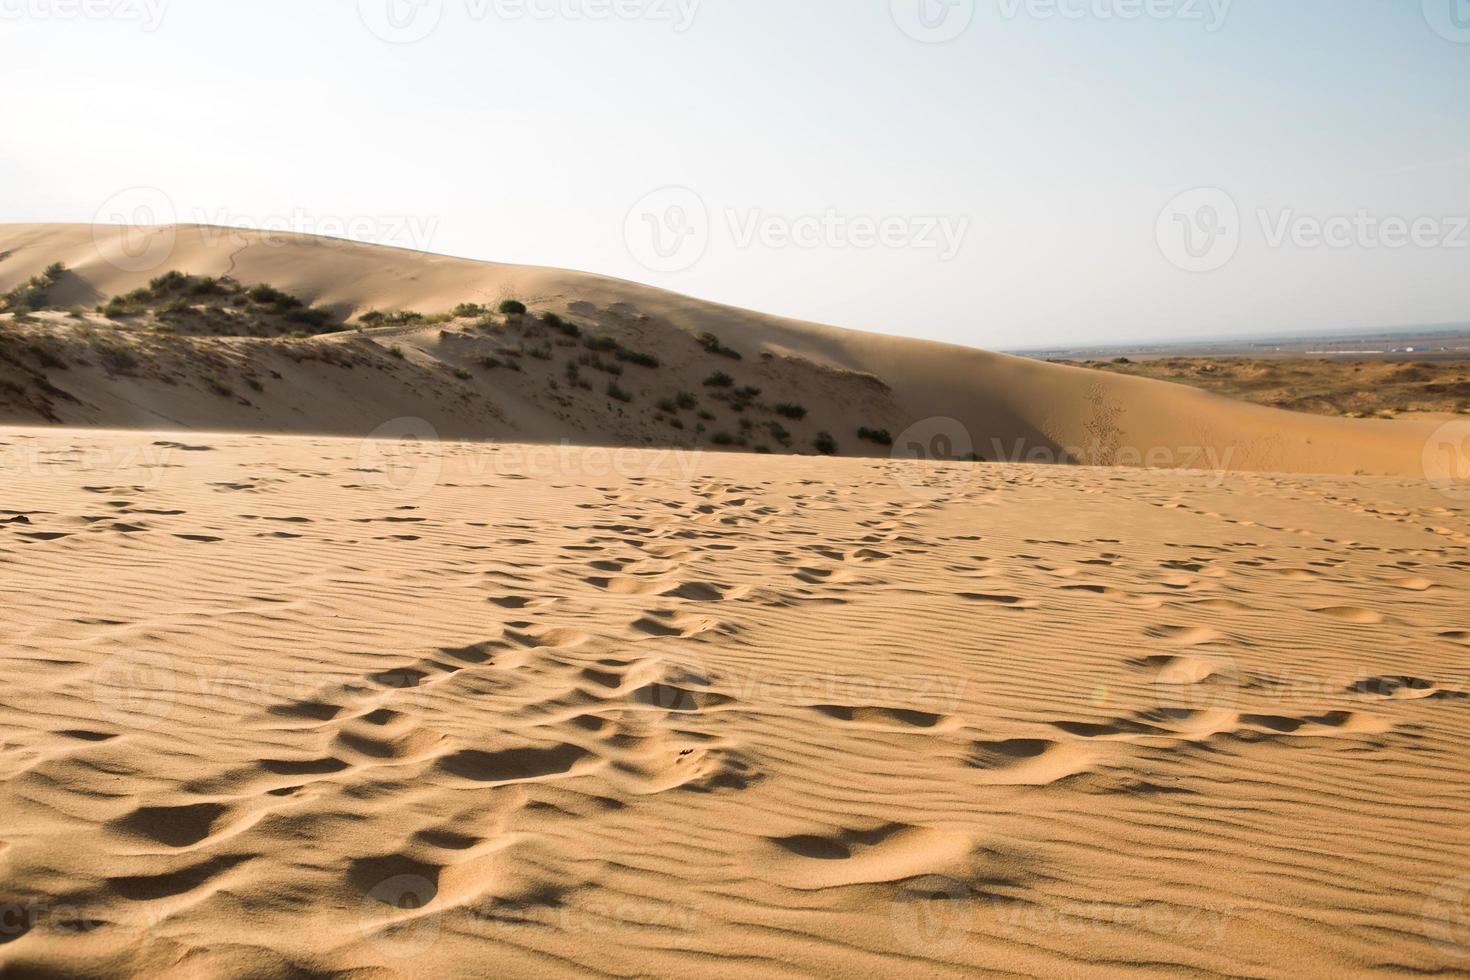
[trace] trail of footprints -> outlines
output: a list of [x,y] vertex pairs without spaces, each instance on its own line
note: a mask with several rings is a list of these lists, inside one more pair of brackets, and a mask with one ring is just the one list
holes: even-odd
[[[1130,559],[1118,539],[1026,540],[1026,552],[1003,557],[981,552],[982,535],[928,538],[926,518],[967,497],[961,484],[921,501],[899,500],[851,521],[851,539],[837,539],[804,520],[845,514],[856,491],[812,482],[771,505],[767,485],[694,484],[691,501],[659,498],[645,482],[636,495],[607,489],[602,504],[583,504],[598,520],[571,530],[586,537],[562,547],[550,574],[563,594],[524,594],[504,572],[486,579],[486,602],[504,621],[498,637],[466,646],[445,647],[266,708],[249,723],[278,736],[279,752],[225,772],[200,774],[180,788],[187,802],[136,807],[107,827],[122,838],[179,853],[179,866],[166,874],[109,878],[107,888],[125,900],[165,906],[227,886],[232,872],[253,856],[231,845],[264,819],[288,820],[304,842],[333,833],[346,807],[292,812],[292,802],[320,796],[390,801],[396,788],[424,779],[450,790],[487,790],[462,812],[417,819],[404,838],[353,860],[344,887],[383,902],[385,922],[398,914],[380,883],[405,874],[433,883],[430,905],[492,892],[503,907],[520,915],[567,900],[556,884],[504,886],[494,872],[523,840],[509,830],[537,787],[584,779],[586,805],[614,811],[660,793],[739,793],[767,777],[756,753],[721,736],[710,722],[724,712],[759,710],[733,696],[700,658],[702,644],[735,644],[761,610],[808,603],[842,605],[891,584],[884,569],[915,556],[943,555],[955,598],[982,616],[1028,616],[1051,604],[1097,602],[1157,614],[1138,639],[1146,651],[1123,661],[1156,693],[1156,704],[1084,718],[1060,718],[1026,736],[997,738],[977,730],[963,717],[893,705],[818,703],[806,708],[813,724],[942,740],[959,748],[955,779],[983,788],[1064,789],[1103,769],[1134,771],[1136,789],[1157,770],[1141,767],[1143,757],[1223,738],[1301,745],[1302,740],[1383,738],[1396,727],[1364,704],[1419,701],[1450,706],[1470,699],[1461,683],[1385,672],[1354,678],[1330,699],[1357,705],[1295,712],[1258,712],[1243,706],[1254,692],[1270,691],[1274,678],[1241,669],[1228,651],[1253,639],[1231,619],[1257,613],[1251,583],[1333,585],[1345,561],[1304,554],[1301,562],[1253,552],[1249,540],[1211,553],[1208,546],[1181,546],[1181,557],[1148,567]],[[775,836],[754,860],[788,888],[816,889],[925,875],[975,848],[967,835],[897,822]],[[435,698],[488,698],[496,730],[481,737],[435,728]],[[1435,589],[1428,551],[1380,565],[1374,575],[1410,596]],[[599,634],[578,629],[575,602],[614,596],[631,608],[621,632]],[[1373,628],[1391,617],[1345,598],[1303,607],[1333,629]],[[6,511],[0,520],[17,538],[44,543],[73,534],[55,514]],[[183,512],[141,509],[131,500],[147,488],[98,487],[119,515],[179,516]],[[106,742],[111,733],[79,730],[57,733],[84,745]],[[1470,644],[1470,630],[1444,628],[1433,634],[1441,643]],[[412,526],[424,520],[406,512],[369,520]],[[741,558],[779,572],[752,582]],[[245,518],[302,527],[309,517]],[[178,534],[192,543],[208,544],[211,535]]]

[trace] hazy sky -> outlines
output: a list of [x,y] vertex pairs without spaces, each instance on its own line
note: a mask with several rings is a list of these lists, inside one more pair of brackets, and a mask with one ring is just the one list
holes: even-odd
[[1470,0],[241,0],[0,0],[0,79],[9,95],[0,143],[1,221],[124,219],[136,215],[326,232],[462,256],[591,270],[748,307],[846,326],[999,347],[1470,319]]

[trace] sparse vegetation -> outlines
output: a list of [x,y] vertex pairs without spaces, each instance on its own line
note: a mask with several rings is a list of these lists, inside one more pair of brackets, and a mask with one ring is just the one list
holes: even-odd
[[65,360],[53,350],[49,344],[37,341],[29,344],[27,350],[40,364],[44,369],[63,369],[67,367]]
[[0,310],[18,313],[24,313],[45,308],[49,300],[49,293],[59,282],[66,269],[62,263],[52,263],[41,274],[33,277],[0,296]]
[[589,367],[593,369],[617,376],[621,375],[623,371],[622,365],[614,361],[604,361],[595,354],[587,351],[578,357],[577,362],[580,366]]
[[835,455],[838,450],[838,444],[830,433],[822,431],[817,434],[812,444],[820,454],[827,455]]
[[774,406],[775,412],[779,415],[786,418],[799,421],[805,418],[808,413],[807,409],[799,404],[787,403],[780,403]]
[[281,333],[291,334],[290,326],[306,334],[318,334],[338,329],[339,322],[329,311],[314,307],[301,299],[267,284],[257,284],[248,288],[229,277],[194,277],[174,269],[150,280],[148,285],[111,298],[96,309],[112,320],[152,313],[165,322],[172,332],[217,335],[271,336]]
[[462,318],[478,318],[484,316],[487,311],[485,307],[479,304],[471,303],[461,303],[455,307],[451,314],[451,316],[457,319]]
[[633,401],[633,395],[619,386],[615,380],[609,380],[606,391],[608,396],[622,402],[628,403]]
[[709,332],[704,332],[698,337],[698,341],[706,352],[740,361],[743,357],[739,352],[722,344],[718,336]]
[[618,360],[633,364],[637,366],[648,368],[657,368],[661,365],[659,359],[654,355],[618,347],[615,354]]
[[858,431],[858,435],[860,439],[872,442],[881,446],[891,446],[893,443],[893,438],[887,429],[874,429],[866,427],[861,427]]
[[99,359],[105,369],[111,373],[118,374],[131,374],[138,366],[138,359],[131,350],[118,344],[102,343],[95,347]]
[[581,335],[581,330],[576,324],[566,320],[554,312],[544,311],[539,316],[540,321],[545,325],[560,332],[569,337],[576,338]]
[[717,371],[709,375],[704,381],[704,385],[708,387],[719,388],[728,388],[734,385],[734,379],[728,373]]
[[221,397],[234,397],[235,393],[231,386],[216,376],[210,375],[203,379],[210,391]]

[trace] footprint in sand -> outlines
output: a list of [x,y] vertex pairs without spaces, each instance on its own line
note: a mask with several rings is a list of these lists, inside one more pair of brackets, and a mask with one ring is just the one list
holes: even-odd
[[1053,784],[1091,770],[1099,759],[1097,752],[1084,744],[1059,742],[1045,739],[1023,739],[987,742],[974,742],[967,764],[983,773],[983,782],[988,785],[1011,786],[1041,786]]
[[1320,615],[1343,622],[1361,625],[1371,625],[1384,623],[1386,617],[1381,613],[1359,607],[1347,606],[1314,609],[1312,611]]
[[1359,681],[1349,686],[1350,692],[1383,699],[1404,700],[1470,700],[1470,693],[1442,687],[1436,682],[1416,677],[1396,676],[1392,677],[1374,677]]
[[961,726],[959,719],[941,714],[901,708],[865,706],[815,705],[811,709],[823,716],[861,728],[876,730],[915,730],[925,732],[935,732],[951,730]]
[[1161,625],[1148,627],[1144,631],[1146,635],[1175,646],[1188,647],[1222,642],[1228,639],[1226,635],[1212,627],[1196,626]]
[[923,875],[963,873],[971,862],[977,844],[966,834],[901,823],[890,823],[870,829],[841,829],[834,833],[818,832],[766,838],[758,853],[752,856],[752,873],[792,889],[812,890],[897,881]]

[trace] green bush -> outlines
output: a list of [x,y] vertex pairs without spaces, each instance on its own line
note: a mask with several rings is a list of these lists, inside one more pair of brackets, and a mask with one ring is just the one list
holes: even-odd
[[684,410],[693,409],[697,407],[699,403],[698,398],[692,393],[680,391],[675,397],[676,403],[679,409]]
[[708,331],[700,335],[698,340],[703,349],[710,353],[738,360],[742,359],[742,355],[737,351],[722,344],[718,336]]
[[190,294],[198,296],[208,296],[227,295],[228,291],[224,283],[220,280],[213,277],[204,277],[192,283],[189,289]]
[[282,311],[299,307],[305,305],[300,299],[267,284],[257,284],[249,289],[247,294],[251,300],[259,304],[273,306]]
[[513,299],[507,299],[500,302],[497,311],[502,314],[519,316],[527,313],[527,308],[524,303]]
[[118,345],[104,344],[96,348],[99,357],[103,365],[109,372],[121,374],[129,374],[138,367],[138,360],[131,350]]
[[831,434],[825,431],[820,431],[812,443],[818,452],[824,455],[835,455],[839,447]]
[[715,432],[711,437],[711,441],[716,445],[723,446],[730,446],[735,444],[735,438],[725,431]]
[[479,304],[471,303],[461,303],[455,307],[451,314],[452,318],[475,318],[483,316],[486,312],[485,307]]
[[44,368],[65,368],[67,363],[47,345],[37,342],[28,345],[27,350]]
[[304,325],[320,330],[333,322],[331,314],[325,310],[312,307],[293,309],[285,313],[284,320],[289,323]]
[[566,320],[552,312],[546,311],[539,315],[541,322],[547,326],[557,330],[569,337],[575,338],[581,336],[581,330],[576,324]]
[[893,439],[890,433],[885,429],[872,429],[865,427],[861,427],[858,431],[859,438],[883,446],[891,446],[893,443]]
[[774,408],[776,413],[786,418],[799,421],[805,418],[808,413],[807,409],[801,405],[789,403],[779,403]]
[[734,383],[734,379],[729,375],[720,371],[715,371],[704,380],[704,386],[719,388],[730,388]]
[[627,403],[632,402],[633,398],[632,394],[621,388],[615,380],[609,380],[606,391],[607,395],[619,401]]
[[618,360],[647,368],[656,368],[660,367],[660,361],[655,355],[634,351],[619,347],[615,355]]
[[582,341],[589,350],[600,352],[610,352],[618,350],[620,345],[614,338],[602,335],[589,335]]
[[53,263],[40,274],[19,285],[0,297],[0,310],[10,310],[22,314],[30,311],[46,308],[49,290],[57,284],[61,276],[66,271],[65,266],[60,263]]
[[176,270],[171,270],[162,275],[151,279],[148,286],[148,290],[155,294],[183,288],[189,284],[189,277],[183,273]]

